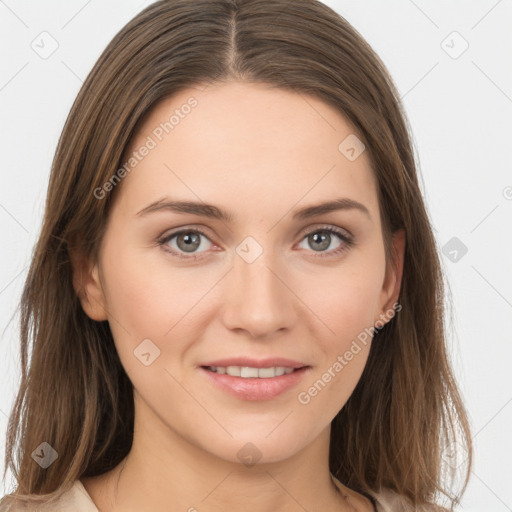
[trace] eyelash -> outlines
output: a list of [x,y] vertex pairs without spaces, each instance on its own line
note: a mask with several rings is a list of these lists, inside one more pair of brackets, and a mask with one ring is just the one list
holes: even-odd
[[[354,238],[331,226],[322,226],[305,233],[302,237],[301,241],[313,234],[318,232],[337,235],[344,243],[336,249],[326,252],[324,251],[318,252],[316,257],[331,257],[339,255],[348,250],[355,244]],[[199,228],[191,228],[187,229],[181,229],[178,231],[165,235],[157,240],[157,244],[163,248],[164,250],[181,259],[190,260],[198,260],[205,257],[192,253],[188,256],[183,256],[183,253],[164,247],[172,238],[184,233],[189,233],[200,234],[209,240],[208,235]]]

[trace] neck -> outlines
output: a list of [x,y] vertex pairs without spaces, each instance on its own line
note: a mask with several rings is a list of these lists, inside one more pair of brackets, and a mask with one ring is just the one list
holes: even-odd
[[109,473],[93,479],[84,479],[84,485],[99,509],[103,511],[162,511],[171,509],[192,512],[203,510],[218,512],[226,510],[244,510],[257,504],[258,512],[290,512],[302,509],[310,511],[331,510],[342,512],[352,510],[373,510],[369,508],[354,508],[354,494],[347,499],[342,496],[350,491],[342,486],[338,489],[331,477],[328,464],[330,428],[323,432],[301,451],[284,460],[249,465],[225,460],[215,456],[204,448],[197,446],[159,422],[145,422],[138,424],[136,419],[133,445],[127,457]]

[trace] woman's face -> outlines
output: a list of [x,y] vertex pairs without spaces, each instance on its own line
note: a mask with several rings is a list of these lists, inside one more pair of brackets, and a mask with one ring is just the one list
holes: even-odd
[[[386,265],[375,181],[367,151],[359,146],[353,129],[335,109],[312,97],[254,84],[232,82],[187,89],[156,106],[139,130],[125,159],[130,162],[121,176],[97,262],[91,264],[83,307],[96,320],[108,319],[121,361],[134,387],[138,434],[150,439],[179,438],[224,460],[272,462],[292,456],[321,436],[328,435],[331,420],[345,404],[361,376],[370,349],[372,326],[390,320],[401,276]],[[339,200],[340,207],[325,209],[311,207]],[[403,251],[403,239],[394,242]]]

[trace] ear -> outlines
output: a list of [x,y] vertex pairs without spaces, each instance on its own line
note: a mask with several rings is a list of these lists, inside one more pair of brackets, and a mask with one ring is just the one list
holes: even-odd
[[69,249],[69,251],[73,272],[73,287],[81,303],[84,312],[92,319],[98,321],[103,321],[108,319],[107,312],[106,301],[101,283],[99,277],[99,267],[97,262],[93,262],[85,255],[81,251]]
[[392,317],[389,312],[395,310],[394,305],[398,300],[402,279],[405,248],[405,232],[403,228],[393,234],[392,239],[392,253],[395,261],[388,261],[385,276],[381,293],[380,309],[380,316],[374,320],[374,324],[377,323],[377,326],[381,326],[388,322]]

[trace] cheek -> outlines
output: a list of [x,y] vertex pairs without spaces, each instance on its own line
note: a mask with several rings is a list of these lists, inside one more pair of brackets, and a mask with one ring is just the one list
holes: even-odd
[[368,358],[372,340],[373,315],[377,297],[374,277],[367,273],[363,275],[354,274],[336,286],[332,282],[329,294],[319,295],[320,316],[329,329],[318,330],[324,334],[315,336],[323,356],[319,365],[315,372],[302,388],[297,398],[302,407],[312,404],[306,411],[315,411],[313,416],[322,418],[326,421],[331,421],[348,400],[360,379]]
[[108,289],[107,299],[109,310],[113,318],[119,321],[130,332],[145,335],[145,326],[153,324],[157,318],[162,317],[163,310],[172,311],[174,306],[172,302],[173,294],[165,294],[165,289],[172,289],[172,283],[167,283],[159,276],[158,271],[152,272],[148,266],[143,264],[133,257],[120,255],[120,257],[111,259],[108,264],[106,270]]
[[[179,373],[179,367],[191,339],[195,338],[194,334],[202,325],[197,316],[201,310],[200,304],[208,290],[213,287],[219,277],[205,272],[201,274],[197,268],[178,268],[170,263],[158,248],[138,248],[134,250],[114,250],[118,247],[123,247],[123,240],[105,244],[103,264],[110,326],[120,358],[128,372],[140,366],[140,362],[134,357],[143,340],[149,339],[160,351],[151,368],[167,367],[175,373]],[[124,248],[129,246],[126,240]]]
[[346,265],[315,282],[315,285],[303,290],[306,298],[306,302],[310,308],[323,322],[329,329],[325,330],[327,338],[331,339],[336,348],[341,349],[362,331],[372,326],[378,306],[382,284],[383,275],[378,261],[369,261],[356,265]]
[[[127,330],[138,335],[149,337],[150,332],[160,337],[181,317],[190,309],[189,303],[199,299],[204,287],[198,285],[191,272],[185,272],[172,266],[160,252],[159,248],[141,248],[119,251],[113,250],[112,243],[105,253],[105,277],[107,284],[107,301],[110,314],[125,326]],[[119,240],[118,246],[122,247],[123,241]],[[126,247],[130,247],[125,240]]]
[[307,304],[329,329],[322,326],[314,335],[323,353],[322,360],[316,372],[301,390],[304,394],[298,397],[301,404],[311,403],[318,414],[325,414],[325,418],[331,418],[343,407],[359,381],[367,361],[371,345],[373,332],[372,328],[378,304],[384,274],[383,262],[371,254],[360,255],[359,259],[355,257],[325,278],[320,279],[314,282],[323,286],[309,287]]
[[[159,367],[164,355],[161,339],[164,333],[171,329],[176,322],[176,311],[180,311],[180,295],[174,292],[179,286],[163,273],[159,267],[142,260],[142,253],[151,249],[133,250],[127,241],[123,241],[120,236],[116,241],[113,236],[105,246],[103,262],[104,285],[109,317],[109,323],[118,353],[125,369],[133,377],[139,371],[144,371],[148,378],[153,372],[147,370]],[[137,354],[144,354],[148,349],[151,353],[151,358],[155,361],[148,367],[143,366],[141,359],[137,359]],[[147,347],[147,350],[142,351],[138,348]],[[152,340],[149,344],[143,340]]]
[[[367,360],[370,346],[370,341],[367,345],[357,342],[349,351],[340,351],[324,369],[299,398],[300,403],[305,403],[308,399],[312,404],[315,399],[315,407],[320,415],[325,414],[326,421],[332,421],[335,415],[340,411],[352,394],[361,377],[363,371]],[[350,360],[346,357],[350,353]]]

